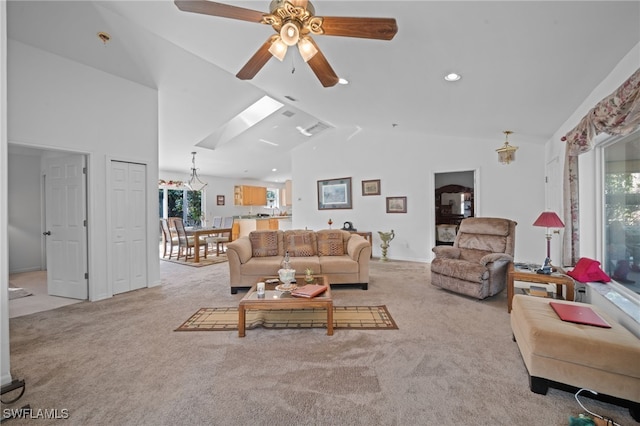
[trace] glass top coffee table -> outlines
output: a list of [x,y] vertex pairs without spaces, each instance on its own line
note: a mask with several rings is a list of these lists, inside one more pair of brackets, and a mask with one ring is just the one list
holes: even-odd
[[[264,296],[258,295],[257,290],[257,283],[253,285],[246,295],[240,300],[238,311],[239,315],[238,324],[238,333],[239,337],[245,337],[246,317],[246,310],[278,310],[324,308],[327,312],[327,335],[333,335],[333,302],[331,294],[331,289],[327,277],[323,275],[314,275],[314,284],[326,285],[327,289],[324,293],[312,298],[298,297],[294,297],[288,292],[276,290],[276,286],[282,284],[279,280],[275,282],[269,282],[271,279],[275,281],[277,277],[266,277],[262,278],[257,282],[265,282],[265,292]],[[303,275],[296,277],[297,285],[302,286],[306,284]]]

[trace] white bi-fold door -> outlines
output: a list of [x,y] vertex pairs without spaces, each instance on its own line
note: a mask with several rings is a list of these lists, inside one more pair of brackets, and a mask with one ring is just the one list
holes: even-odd
[[111,221],[111,271],[113,294],[121,293],[142,288],[147,286],[147,247],[146,194],[146,165],[112,160],[111,165],[110,213]]

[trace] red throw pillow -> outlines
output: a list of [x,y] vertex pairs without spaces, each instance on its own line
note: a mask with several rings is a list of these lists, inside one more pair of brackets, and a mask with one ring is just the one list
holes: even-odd
[[611,280],[609,276],[600,268],[600,262],[593,259],[582,257],[578,261],[573,270],[567,272],[567,274],[578,281],[583,282],[597,281],[598,282],[610,282]]

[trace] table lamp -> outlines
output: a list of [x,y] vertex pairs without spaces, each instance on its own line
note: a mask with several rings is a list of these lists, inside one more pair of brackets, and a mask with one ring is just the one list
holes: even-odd
[[546,211],[541,214],[536,220],[533,224],[533,226],[546,227],[547,229],[546,233],[547,245],[547,253],[545,261],[543,267],[537,272],[544,274],[551,274],[550,243],[552,237],[551,228],[564,228],[564,224],[561,220],[556,213]]

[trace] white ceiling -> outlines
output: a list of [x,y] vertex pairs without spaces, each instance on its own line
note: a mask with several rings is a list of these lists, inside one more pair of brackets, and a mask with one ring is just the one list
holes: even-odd
[[[270,26],[179,11],[172,1],[47,1],[8,1],[8,37],[159,90],[160,169],[184,173],[191,166],[191,151],[197,151],[196,163],[200,174],[283,182],[291,174],[290,150],[315,138],[302,136],[294,127],[309,127],[319,121],[338,129],[385,129],[396,125],[400,131],[473,138],[495,138],[498,147],[503,140],[502,130],[514,130],[511,141],[544,144],[616,65],[640,40],[640,2],[636,1],[351,1],[315,0],[317,16],[393,17],[398,21],[398,34],[390,41],[324,36],[313,37],[337,74],[351,83],[324,89],[293,48],[282,63],[273,57],[252,81],[240,81],[234,76],[273,31]],[[229,120],[266,94],[285,105],[271,117],[214,150],[194,146],[199,142],[216,137]],[[266,1],[225,1],[221,2],[266,12],[270,3]],[[456,83],[446,83],[442,77],[453,70],[464,77]],[[104,46],[95,33],[106,30],[113,38]],[[291,118],[281,115],[284,110],[295,113]]]

